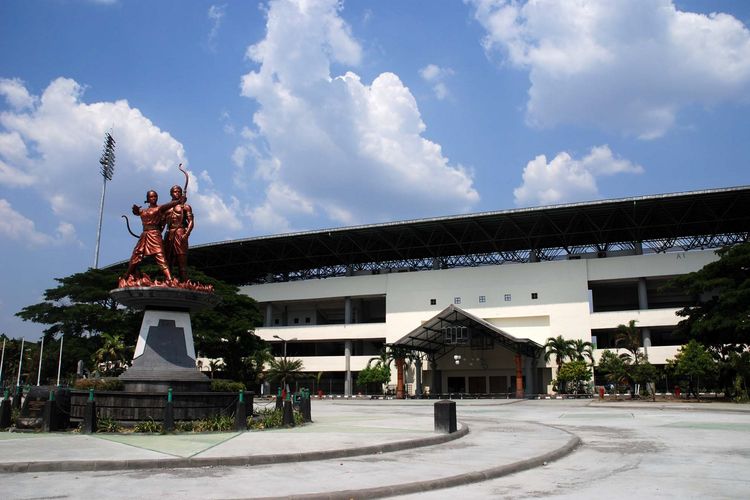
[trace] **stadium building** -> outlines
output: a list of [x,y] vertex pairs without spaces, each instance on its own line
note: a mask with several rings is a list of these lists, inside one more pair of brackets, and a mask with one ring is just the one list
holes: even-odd
[[555,373],[554,358],[545,363],[542,346],[550,336],[592,341],[596,360],[604,349],[613,349],[616,327],[636,319],[650,363],[660,366],[673,357],[684,340],[674,331],[679,319],[675,313],[690,302],[690,298],[665,286],[672,278],[694,271],[717,259],[715,249],[747,241],[750,230],[750,186],[443,217],[260,237],[192,247],[191,263],[211,275],[237,285],[258,302],[266,321],[255,333],[274,345],[275,353],[301,359],[314,387],[330,394],[357,395],[356,375],[386,345],[402,346],[419,354],[406,372],[407,391],[411,394],[515,394],[519,388],[527,394],[549,393]]

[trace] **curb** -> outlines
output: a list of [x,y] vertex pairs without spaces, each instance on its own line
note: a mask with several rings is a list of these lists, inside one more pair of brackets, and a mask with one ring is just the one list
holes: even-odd
[[[494,479],[541,466],[564,457],[574,451],[582,442],[579,437],[566,430],[555,428],[572,436],[566,444],[555,450],[533,457],[508,464],[478,471],[465,473],[444,478],[353,490],[342,490],[338,491],[286,496],[282,498],[293,500],[348,500],[378,498],[419,493],[476,483]],[[252,497],[256,500],[267,500],[280,497]]]
[[399,451],[447,443],[465,436],[469,433],[469,427],[462,423],[460,429],[451,434],[444,434],[411,440],[354,448],[282,454],[214,457],[169,458],[159,459],[57,461],[35,461],[0,463],[0,473],[104,471],[151,469],[186,468],[229,466],[247,466],[333,459]]
[[671,410],[680,411],[707,412],[717,412],[741,414],[750,414],[750,409],[717,408],[690,406],[679,406],[679,403],[671,405],[666,405],[662,403],[633,404],[613,402],[608,402],[590,402],[587,406],[590,408],[602,408],[613,409],[632,410],[636,409],[641,410],[652,410],[667,411]]

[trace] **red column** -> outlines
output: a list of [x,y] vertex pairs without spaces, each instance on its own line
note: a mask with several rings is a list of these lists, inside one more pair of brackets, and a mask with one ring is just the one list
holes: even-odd
[[523,379],[522,362],[522,358],[521,354],[515,354],[516,378],[516,398],[524,398]]

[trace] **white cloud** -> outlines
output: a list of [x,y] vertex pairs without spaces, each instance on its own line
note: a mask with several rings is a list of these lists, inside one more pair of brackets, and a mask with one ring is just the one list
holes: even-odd
[[9,240],[18,242],[23,245],[29,248],[53,245],[57,245],[68,242],[75,242],[81,244],[77,241],[75,229],[70,223],[65,222],[61,222],[56,231],[55,236],[51,236],[42,232],[38,231],[33,221],[15,210],[6,199],[0,199],[0,235]]
[[0,94],[3,95],[10,105],[16,110],[21,110],[29,108],[35,104],[35,98],[29,94],[22,81],[18,79],[8,79],[0,78]]
[[548,164],[546,155],[540,155],[526,165],[522,174],[523,184],[513,190],[516,206],[544,205],[595,199],[600,197],[596,181],[597,177],[614,175],[622,173],[639,174],[644,172],[642,167],[627,160],[615,157],[607,145],[592,147],[589,154],[578,161],[565,152],[558,153]]
[[679,11],[670,0],[638,0],[624,1],[602,0],[533,0],[526,2],[495,0],[466,0],[475,7],[475,17],[487,32],[482,44],[489,53],[500,52],[511,65],[528,70],[531,84],[526,109],[527,122],[532,126],[550,127],[563,123],[578,123],[616,130],[646,139],[659,138],[672,127],[680,110],[694,104],[708,106],[727,101],[747,101],[750,94],[750,32],[742,22],[727,14],[705,15]]
[[210,5],[207,15],[211,23],[211,28],[208,37],[208,44],[211,49],[215,50],[216,39],[224,17],[226,13],[226,5]]
[[[77,224],[91,224],[97,214],[102,182],[98,162],[102,149],[104,133],[112,127],[116,143],[116,161],[113,180],[108,184],[106,208],[116,214],[127,213],[133,202],[142,203],[146,189],[155,188],[167,199],[168,187],[176,183],[182,184],[183,178],[176,166],[187,161],[183,146],[166,132],[161,130],[126,101],[86,103],[82,100],[84,89],[73,79],[59,78],[50,83],[39,97],[29,95],[30,108],[7,110],[0,113],[0,186],[29,190],[51,208],[53,214],[67,223],[59,228],[56,240],[69,242]],[[237,215],[239,208],[222,200],[217,192],[201,192],[198,178],[191,175],[189,201],[198,213],[213,211],[223,218],[224,228],[236,228],[240,223]],[[37,210],[36,214],[43,214],[46,210]]]
[[429,64],[421,69],[419,73],[423,80],[424,80],[432,85],[433,91],[439,100],[443,100],[450,96],[448,88],[444,81],[448,77],[452,76],[455,72],[450,68],[443,68],[433,64]]
[[339,225],[467,210],[477,202],[479,197],[472,184],[472,176],[465,168],[451,163],[442,153],[440,146],[423,137],[426,128],[413,95],[395,73],[382,73],[367,85],[351,70],[340,76],[331,76],[331,64],[356,65],[361,61],[361,48],[337,12],[342,7],[336,0],[302,1],[278,0],[269,3],[266,38],[248,49],[248,56],[260,65],[258,70],[244,75],[242,83],[242,94],[258,101],[259,109],[253,116],[257,137],[246,137],[256,147],[235,153],[235,164],[243,164],[253,158],[256,167],[255,176],[267,183],[266,200],[256,209],[249,212],[254,224],[259,224],[263,215],[283,227],[299,227],[304,218],[322,214]]

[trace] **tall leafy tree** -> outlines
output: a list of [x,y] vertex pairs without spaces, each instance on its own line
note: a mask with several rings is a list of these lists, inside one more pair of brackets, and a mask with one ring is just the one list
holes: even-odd
[[555,357],[555,362],[558,368],[558,371],[565,361],[565,359],[575,356],[575,353],[573,345],[573,341],[564,339],[560,334],[556,337],[549,337],[543,347],[545,348],[544,358],[547,362],[551,357]]
[[736,378],[739,373],[732,354],[739,354],[750,348],[750,241],[718,250],[719,259],[708,264],[698,271],[677,278],[670,283],[692,296],[692,304],[680,310],[677,314],[684,318],[677,327],[681,332],[705,345],[719,364],[719,383],[727,394],[736,394]]
[[705,382],[716,375],[717,371],[717,363],[707,349],[693,338],[687,344],[682,346],[680,350],[676,355],[674,360],[670,360],[670,364],[674,369],[675,375],[687,377],[689,382],[688,395],[692,394],[699,399],[698,389],[701,379]]
[[589,364],[593,364],[593,346],[592,342],[584,341],[581,339],[577,339],[572,342],[571,346],[572,350],[571,352],[573,360],[580,361],[584,361],[588,360]]
[[273,358],[269,363],[269,367],[267,371],[267,375],[270,380],[280,382],[282,386],[286,388],[288,383],[302,376],[303,364],[302,360],[285,357]]
[[103,332],[120,336],[128,343],[133,343],[137,337],[142,313],[121,307],[109,296],[109,291],[117,287],[118,274],[114,271],[101,269],[90,269],[85,272],[77,273],[67,277],[54,279],[60,284],[54,288],[47,289],[44,294],[44,301],[24,308],[15,314],[26,321],[48,325],[43,331],[46,341],[64,334],[66,338],[95,336]]

